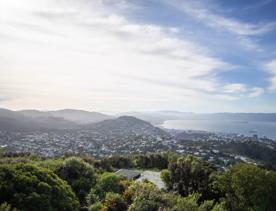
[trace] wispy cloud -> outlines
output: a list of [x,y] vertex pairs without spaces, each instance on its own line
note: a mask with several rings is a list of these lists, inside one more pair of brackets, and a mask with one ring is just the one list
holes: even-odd
[[175,0],[171,1],[166,1],[173,5],[180,10],[201,22],[205,24],[218,30],[224,30],[232,33],[238,35],[243,35],[247,36],[251,35],[260,35],[271,31],[276,28],[275,22],[263,23],[258,23],[254,24],[250,23],[246,23],[229,17],[224,16],[218,13],[212,8],[208,5],[207,1],[192,1],[188,0],[186,1]]
[[246,92],[247,90],[247,88],[245,84],[236,83],[234,84],[226,84],[224,87],[224,92],[227,93],[237,93],[237,94]]
[[274,1],[272,0],[261,0],[263,1],[259,1],[256,3],[252,3],[248,6],[242,9],[243,10],[253,10],[260,9],[260,8],[268,5]]
[[270,85],[268,89],[271,91],[275,91],[276,89],[276,59],[273,60],[269,62],[264,65],[264,69],[270,74],[270,78],[268,79],[270,83]]
[[270,82],[271,84],[269,88],[271,91],[275,91],[276,89],[276,76],[275,75],[270,78]]
[[[97,107],[108,111],[112,104],[114,110],[126,110],[153,109],[156,105],[165,107],[175,101],[180,104],[193,106],[200,101],[199,99],[223,101],[227,100],[232,101],[240,99],[241,94],[255,97],[262,93],[261,88],[252,88],[245,84],[221,82],[217,75],[222,72],[232,70],[234,65],[219,57],[214,56],[209,49],[193,40],[179,35],[181,29],[175,26],[171,27],[149,22],[141,23],[134,21],[126,16],[127,11],[136,9],[135,4],[124,0],[118,1],[100,0],[88,1],[84,0],[76,1],[64,1],[46,0],[39,2],[35,0],[27,0],[23,2],[14,0],[2,0],[2,6],[0,28],[0,34],[5,38],[0,40],[0,58],[5,55],[5,64],[0,62],[0,84],[8,84],[5,89],[0,89],[0,94],[8,95],[11,90],[17,96],[22,96],[2,105],[13,106],[22,105],[28,108],[37,105],[43,108],[56,107],[67,107],[67,101],[83,108]],[[265,33],[273,29],[273,24],[256,25],[241,23],[235,20],[213,14],[206,9],[192,9],[190,2],[187,8],[183,3],[184,12],[213,27],[222,29],[241,36],[257,35]]]
[[[131,96],[133,92],[137,92],[146,99],[151,97],[146,90],[155,90],[154,86],[158,83],[171,84],[166,88],[173,90],[177,87],[184,89],[203,91],[212,91],[217,84],[216,80],[209,80],[199,79],[199,77],[208,75],[231,66],[217,58],[211,57],[195,43],[188,40],[179,39],[174,35],[175,29],[149,24],[136,24],[129,21],[117,11],[110,12],[110,7],[101,1],[86,4],[82,1],[72,4],[53,3],[52,1],[45,1],[47,7],[42,7],[35,1],[29,1],[28,6],[20,7],[19,15],[14,13],[18,5],[9,1],[1,32],[7,34],[14,35],[18,38],[15,43],[10,41],[3,43],[1,53],[5,53],[13,63],[8,67],[2,69],[0,73],[6,75],[2,80],[17,84],[20,79],[29,85],[30,96],[35,90],[46,95],[53,95],[52,88],[57,93],[68,95],[72,89],[80,89],[82,93],[86,93],[85,87],[96,90],[106,87],[112,88],[114,93],[107,93],[116,96],[118,100],[123,93],[127,96]],[[129,78],[122,75],[129,75],[134,78],[145,78],[136,86],[132,86]],[[131,84],[127,93],[124,84]],[[25,29],[27,24],[30,29]],[[16,91],[20,93],[22,89]],[[25,53],[28,48],[28,54]]]
[[263,94],[264,92],[265,94],[265,89],[260,87],[255,87],[251,89],[248,96],[254,98],[259,96]]
[[259,43],[260,38],[264,35],[271,33],[276,30],[276,24],[275,20],[269,21],[262,21],[248,22],[230,16],[228,13],[226,8],[222,8],[214,1],[194,1],[188,0],[184,1],[178,0],[162,0],[167,4],[174,7],[175,9],[180,11],[187,16],[193,19],[197,22],[208,27],[218,34],[223,34],[223,37],[227,37],[233,40],[233,44],[241,46],[245,50],[250,51],[263,52],[264,50]]
[[223,88],[223,92],[233,97],[233,99],[238,99],[242,97],[247,97],[254,98],[259,96],[265,93],[265,89],[261,87],[254,87],[250,88],[245,84],[237,83],[234,83],[230,84],[226,84]]
[[266,64],[265,65],[266,70],[270,72],[268,73],[275,74],[276,74],[276,59],[275,59],[271,61]]

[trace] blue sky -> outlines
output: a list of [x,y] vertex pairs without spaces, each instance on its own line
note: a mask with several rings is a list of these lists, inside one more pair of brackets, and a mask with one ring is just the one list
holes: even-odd
[[1,0],[0,7],[0,107],[15,109],[35,108],[44,109],[74,108],[107,112],[172,110],[202,112],[276,112],[276,0],[219,1],[215,0],[194,1],[190,0],[82,0],[43,0],[39,1],[31,0],[18,1],[14,0]]

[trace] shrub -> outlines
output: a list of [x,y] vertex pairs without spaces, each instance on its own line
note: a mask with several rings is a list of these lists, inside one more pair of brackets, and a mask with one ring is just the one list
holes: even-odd
[[272,211],[276,210],[276,173],[259,168],[253,165],[244,164],[240,164],[231,168],[230,170],[223,174],[218,178],[221,191],[225,193],[225,205],[227,209],[232,210],[240,211],[255,210],[263,210]]
[[127,210],[127,203],[126,203],[121,195],[116,193],[110,193],[112,192],[108,193],[107,192],[106,197],[104,202],[104,206],[105,206],[107,211],[123,211]]
[[97,202],[89,206],[88,211],[102,211],[106,210],[104,206],[101,202]]
[[124,180],[125,179],[113,173],[105,173],[101,175],[100,175],[97,181],[97,183],[95,187],[91,189],[90,195],[92,193],[98,195],[101,200],[105,198],[106,193],[110,192],[122,194],[126,188],[126,183],[123,182]]
[[68,183],[76,194],[79,199],[81,204],[85,204],[86,202],[86,197],[90,190],[95,184],[96,178],[93,167],[87,163],[85,162],[80,158],[75,157],[71,157],[66,159],[60,167],[56,169],[55,173],[61,178],[67,181]]
[[21,163],[21,164],[0,165],[0,203],[7,202],[13,207],[23,211],[29,210],[27,211],[37,210],[46,211],[50,210],[57,211],[69,211],[78,210],[79,204],[77,199],[70,186],[68,186],[66,182],[62,180],[55,174],[51,171],[34,165]]
[[201,200],[203,200],[211,198],[212,193],[209,186],[211,183],[211,176],[216,170],[211,164],[207,162],[192,156],[183,157],[179,158],[176,162],[171,163],[169,166],[169,178],[167,178],[168,175],[165,175],[167,181],[174,191],[177,191],[180,195],[184,196],[188,196],[190,194],[197,192],[201,194]]

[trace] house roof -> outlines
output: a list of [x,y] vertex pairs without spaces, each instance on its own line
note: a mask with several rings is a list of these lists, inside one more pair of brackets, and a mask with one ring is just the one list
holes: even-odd
[[115,172],[116,174],[124,176],[128,178],[129,179],[136,179],[140,177],[141,175],[142,174],[138,171],[131,170],[127,169],[121,169]]

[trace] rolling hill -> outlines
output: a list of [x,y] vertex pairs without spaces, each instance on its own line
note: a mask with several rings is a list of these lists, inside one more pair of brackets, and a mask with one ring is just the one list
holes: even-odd
[[47,117],[63,118],[65,120],[73,122],[79,124],[87,124],[101,121],[112,118],[112,116],[107,115],[97,112],[92,112],[80,110],[70,109],[62,109],[64,110],[48,111],[28,110],[26,110],[18,111],[28,117],[36,118]]
[[92,130],[94,130],[100,132],[104,134],[108,134],[109,133],[117,135],[117,134],[124,135],[129,135],[133,134],[138,135],[148,135],[157,136],[168,137],[169,135],[168,133],[159,128],[154,126],[148,122],[142,120],[135,117],[129,116],[121,116],[121,117],[114,119],[106,120],[96,123],[88,125],[86,127]]

